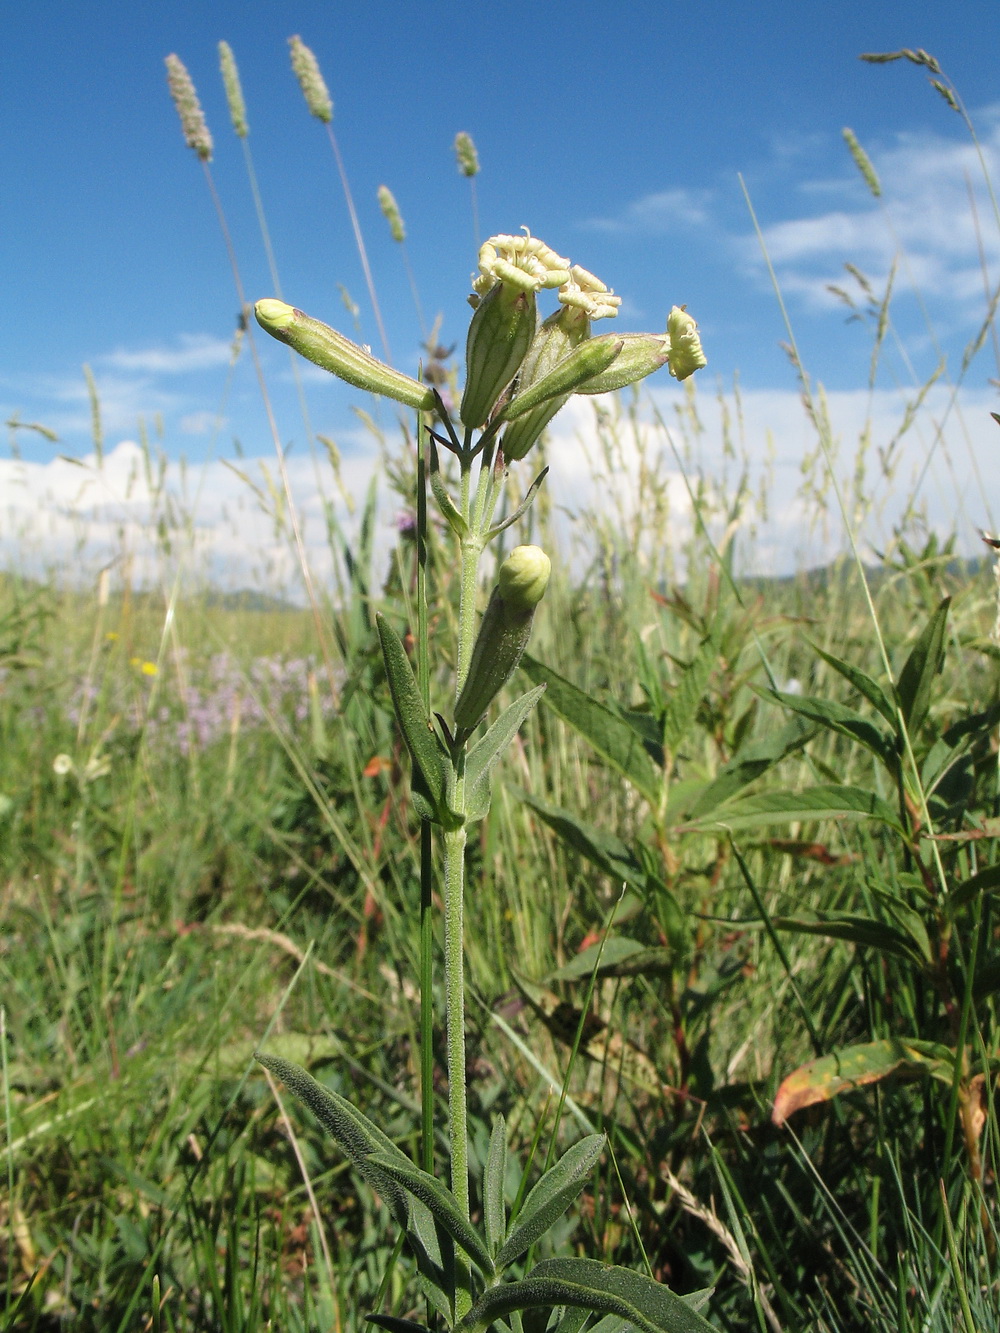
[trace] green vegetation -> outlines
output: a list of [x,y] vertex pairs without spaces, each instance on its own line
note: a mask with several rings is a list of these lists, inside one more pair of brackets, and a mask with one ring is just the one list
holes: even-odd
[[[452,1234],[484,1273],[509,1261],[513,1278],[473,1307],[519,1332],[644,1329],[976,1331],[1000,1326],[996,1123],[1000,675],[993,560],[970,566],[912,520],[874,571],[852,557],[787,580],[740,579],[729,533],[746,500],[688,471],[695,521],[677,569],[654,541],[668,515],[663,422],[648,429],[628,521],[583,511],[572,528],[585,565],[570,564],[544,492],[510,531],[546,547],[554,567],[525,655],[498,703],[547,687],[494,772],[492,804],[461,825],[466,879],[463,1093],[471,1197],[452,1214],[409,1165],[456,1162],[454,996],[425,1066],[420,992],[445,1014],[441,953],[440,868],[428,880],[422,811],[453,835],[454,787],[410,781],[408,749],[425,762],[400,697],[424,613],[430,650],[417,678],[446,720],[474,653],[472,607],[492,586],[455,547],[471,512],[469,432],[432,481],[443,520],[398,532],[385,574],[374,543],[374,495],[352,546],[334,530],[335,594],[307,579],[308,610],[247,598],[153,596],[102,580],[93,597],[8,576],[0,587],[1,1034],[6,1186],[0,1217],[4,1329],[356,1330],[370,1311],[393,1333],[425,1323],[430,1298],[397,1234],[407,1190],[432,1203],[442,1269]],[[615,472],[643,410],[638,396],[595,412],[596,467]],[[414,440],[389,445],[386,485],[411,502],[419,473]],[[286,1086],[322,1113],[342,1144],[371,1121],[392,1143],[343,1154]],[[484,690],[480,681],[462,728],[435,742],[460,774]],[[478,353],[497,386],[463,400],[470,423],[481,425],[505,380],[482,345]],[[541,1307],[515,1309],[509,1290],[529,1270],[548,1285]],[[576,1309],[582,1274],[606,1302]],[[823,449],[830,445],[820,406],[807,401]]]

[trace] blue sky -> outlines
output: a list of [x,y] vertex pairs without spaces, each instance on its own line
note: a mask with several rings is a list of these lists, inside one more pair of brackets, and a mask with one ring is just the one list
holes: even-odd
[[[500,11],[450,3],[341,6],[292,0],[285,3],[133,3],[38,0],[6,11],[1,52],[0,219],[8,311],[0,333],[0,413],[45,423],[60,435],[56,446],[21,432],[22,456],[37,463],[89,451],[89,416],[81,364],[91,365],[102,397],[108,447],[163,419],[162,447],[170,458],[232,454],[234,436],[248,455],[267,455],[270,443],[249,358],[242,359],[225,400],[227,350],[238,310],[233,281],[200,164],[184,144],[165,83],[163,57],[175,51],[191,71],[216,142],[213,170],[250,299],[272,293],[239,145],[229,126],[215,48],[222,37],[234,48],[247,101],[251,146],[286,299],[352,333],[338,290],[342,283],[360,307],[360,340],[376,343],[376,332],[331,152],[322,127],[309,117],[289,67],[287,37],[297,32],[316,53],[335,103],[334,126],[358,208],[396,364],[414,370],[421,337],[404,268],[374,201],[380,183],[393,188],[408,226],[408,251],[427,318],[443,315],[442,339],[462,345],[475,246],[467,182],[457,174],[450,146],[458,129],[473,135],[483,167],[477,182],[481,237],[527,225],[558,251],[598,273],[624,300],[617,327],[662,329],[670,305],[684,302],[700,322],[710,364],[701,391],[739,380],[747,392],[794,393],[795,379],[780,345],[785,335],[737,179],[742,172],[769,244],[807,369],[834,394],[866,388],[872,334],[826,291],[852,261],[880,288],[895,252],[902,253],[894,315],[916,377],[927,376],[943,349],[954,372],[985,308],[966,180],[973,182],[987,262],[995,282],[1000,246],[978,164],[963,125],[912,64],[864,65],[858,53],[921,46],[937,56],[975,121],[990,165],[1000,162],[999,14],[995,0],[852,3],[638,3],[617,7],[577,0]],[[360,447],[350,408],[359,395],[313,376],[307,386],[315,428],[333,435],[347,454]],[[263,348],[284,440],[303,434],[282,348]],[[871,199],[840,138],[844,125],[854,129],[884,181],[884,206]],[[964,382],[986,402],[997,370],[988,342]],[[887,353],[879,384],[890,392],[912,372],[901,355]],[[208,425],[223,402],[225,422],[216,441]]]

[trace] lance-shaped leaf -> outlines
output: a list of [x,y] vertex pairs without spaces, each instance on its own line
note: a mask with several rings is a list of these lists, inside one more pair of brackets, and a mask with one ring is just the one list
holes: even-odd
[[447,823],[446,790],[446,758],[426,716],[413,672],[400,639],[382,614],[377,613],[376,622],[388,681],[396,715],[414,766],[415,774],[419,774],[434,818]]
[[884,954],[895,956],[923,967],[929,960],[924,947],[927,941],[926,930],[916,940],[909,932],[882,921],[845,913],[817,913],[815,918],[798,918],[776,917],[771,921],[775,928],[798,934],[812,934],[827,938],[837,938],[862,946],[871,947]]
[[886,766],[893,767],[895,755],[895,737],[887,734],[869,718],[848,706],[832,700],[768,690],[759,692],[761,697],[773,699],[787,709],[828,729],[858,742],[870,751]]
[[279,1057],[255,1051],[254,1058],[284,1083],[311,1111],[330,1134],[364,1180],[385,1199],[398,1223],[405,1228],[408,1224],[409,1207],[406,1192],[381,1165],[372,1161],[372,1154],[381,1154],[386,1161],[408,1164],[408,1160],[387,1135],[340,1095],[325,1087],[297,1065]]
[[864,789],[836,784],[818,786],[799,792],[784,791],[770,792],[733,801],[714,814],[692,821],[691,827],[703,828],[718,824],[733,828],[745,828],[781,822],[829,819],[850,816],[868,817],[885,824],[897,832],[904,833],[896,812],[877,794]]
[[466,818],[471,822],[485,817],[490,805],[490,780],[492,771],[545,690],[543,685],[536,687],[507,707],[468,753],[465,770],[466,788]]
[[946,904],[946,911],[949,916],[953,916],[961,908],[976,898],[979,894],[990,893],[1000,890],[1000,864],[988,867],[958,884],[952,889]]
[[366,1314],[365,1321],[390,1333],[431,1333],[430,1329],[415,1321],[395,1316],[380,1314]]
[[505,1267],[522,1254],[546,1232],[580,1194],[604,1149],[606,1140],[604,1135],[590,1135],[571,1147],[541,1178],[529,1193],[496,1258],[497,1268]]
[[710,1333],[713,1328],[691,1305],[664,1286],[643,1275],[621,1267],[609,1267],[592,1260],[570,1258],[549,1260],[539,1264],[521,1281],[498,1285],[485,1293],[456,1327],[468,1333],[485,1333],[491,1324],[515,1311],[538,1307],[569,1306],[583,1308],[601,1314],[613,1314],[627,1320],[639,1333]]
[[658,805],[661,793],[662,777],[646,749],[641,736],[631,725],[542,663],[526,654],[520,664],[535,684],[548,684],[545,703],[581,735],[614,767],[631,782],[654,808]]
[[495,1256],[506,1236],[506,1212],[504,1192],[507,1156],[505,1118],[499,1114],[493,1124],[483,1183],[483,1203],[484,1223],[487,1239],[491,1252]]
[[627,936],[613,936],[604,942],[589,946],[548,977],[548,982],[574,980],[593,975],[600,977],[669,976],[676,971],[678,964],[677,954],[673,949],[661,947],[648,947]]
[[386,1174],[425,1205],[442,1228],[468,1255],[485,1274],[493,1275],[494,1267],[492,1257],[479,1234],[464,1215],[453,1193],[435,1177],[417,1167],[396,1149],[392,1155],[377,1151],[369,1157],[369,1163]]
[[695,720],[710,677],[719,657],[719,647],[714,633],[703,640],[692,659],[681,672],[676,688],[671,691],[663,719],[662,734],[663,745],[674,754]]
[[895,730],[898,722],[896,708],[893,702],[879,684],[871,677],[859,668],[827,652],[813,642],[811,648],[825,661],[854,686]]
[[814,733],[812,729],[794,717],[777,731],[744,745],[739,751],[693,799],[686,803],[686,814],[688,819],[703,819],[784,758],[802,748]]
[[614,834],[588,825],[567,810],[552,806],[531,795],[521,792],[520,796],[556,833],[561,839],[619,883],[623,881],[640,890],[646,898],[656,896],[662,926],[667,933],[672,948],[682,953],[686,952],[689,942],[689,933],[684,913],[670,889],[657,877],[647,871],[626,844]]
[[913,1039],[886,1039],[852,1046],[806,1063],[784,1079],[778,1090],[772,1112],[772,1122],[781,1127],[792,1113],[805,1107],[830,1100],[839,1093],[879,1081],[894,1073],[910,1076],[928,1074],[950,1084],[954,1073],[953,1053],[946,1047]]
[[944,656],[946,627],[950,598],[944,598],[920,635],[900,673],[896,689],[901,711],[911,734],[919,730],[927,714],[934,678],[941,668]]

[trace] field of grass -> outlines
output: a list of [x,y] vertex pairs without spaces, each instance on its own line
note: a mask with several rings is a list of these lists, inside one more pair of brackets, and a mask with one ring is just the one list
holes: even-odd
[[[574,527],[590,562],[560,560],[550,505],[538,505],[522,536],[548,547],[555,566],[528,651],[504,698],[544,681],[548,690],[495,771],[490,813],[470,828],[465,912],[466,1051],[472,1220],[481,1218],[492,1127],[502,1113],[510,1151],[501,1191],[515,1208],[553,1146],[600,1132],[608,1144],[573,1210],[532,1247],[534,1261],[571,1254],[643,1271],[681,1295],[712,1290],[699,1309],[712,1326],[729,1330],[982,1330],[1000,1327],[995,1086],[998,1068],[1000,655],[993,556],[970,564],[913,520],[874,567],[845,557],[787,580],[742,579],[720,534],[742,501],[692,484],[697,518],[677,571],[649,536],[664,520],[662,479],[652,469],[640,480],[631,525],[583,512]],[[363,527],[334,593],[317,590],[310,608],[101,583],[93,594],[8,574],[0,586],[0,999],[5,1189],[0,1211],[1,1329],[360,1330],[367,1312],[423,1322],[426,1298],[389,1210],[297,1099],[251,1056],[259,1048],[299,1064],[370,1117],[408,1156],[420,1161],[421,833],[375,617],[379,611],[403,638],[416,627],[416,541],[402,530],[385,568]],[[427,538],[431,709],[449,714],[461,589],[451,533],[433,520]],[[631,423],[629,405],[595,414],[596,456],[612,466]],[[447,1050],[435,1029],[436,1161],[446,1160]],[[388,489],[412,497],[413,441],[388,442]],[[548,1311],[509,1315],[513,1333],[544,1333]],[[444,983],[434,969],[435,1010],[445,1010]],[[607,1314],[601,1333],[628,1325]]]

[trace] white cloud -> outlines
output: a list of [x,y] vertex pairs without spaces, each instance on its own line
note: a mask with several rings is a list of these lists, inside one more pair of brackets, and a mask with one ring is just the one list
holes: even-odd
[[708,219],[712,192],[702,189],[673,188],[650,193],[631,202],[622,212],[615,216],[589,219],[582,223],[586,229],[611,233],[661,235],[679,227],[699,226]]
[[[926,132],[899,134],[887,142],[864,144],[882,185],[881,201],[875,201],[845,156],[844,174],[799,183],[798,194],[814,203],[835,194],[837,208],[776,221],[763,228],[764,243],[784,290],[803,294],[812,306],[835,303],[826,284],[844,285],[844,263],[858,264],[880,293],[895,255],[901,257],[898,289],[917,288],[924,296],[945,298],[952,305],[975,302],[981,311],[984,291],[983,255],[991,286],[996,284],[1000,262],[1000,223],[983,176],[1000,179],[1000,117],[995,107],[979,114],[982,159],[969,139]],[[734,241],[746,264],[764,275],[758,240],[749,235]]]
[[232,355],[232,342],[201,334],[185,334],[180,337],[178,347],[156,347],[141,349],[119,349],[100,357],[99,364],[118,371],[154,375],[173,375],[213,369],[228,363]]
[[[735,532],[742,568],[749,573],[782,574],[824,562],[847,547],[845,529],[811,425],[796,391],[781,390],[698,396],[696,412],[680,386],[656,387],[632,417],[614,400],[573,399],[558,417],[547,447],[547,492],[562,557],[580,572],[592,565],[602,533],[623,540],[661,572],[669,548],[683,577],[683,549],[692,533],[691,491],[700,496],[714,538],[722,540],[733,495],[744,473],[748,490]],[[303,601],[303,584],[274,457],[180,466],[124,441],[106,454],[101,467],[92,455],[78,463],[60,457],[45,464],[0,459],[0,552],[7,564],[35,574],[91,580],[109,563],[128,568],[135,581],[166,585],[179,575],[184,586],[257,587]],[[946,387],[932,389],[907,432],[897,437],[905,411],[904,396],[888,391],[831,392],[823,398],[849,519],[863,553],[884,548],[910,505],[942,536],[956,529],[963,552],[979,553],[978,528],[997,528],[1000,493],[981,493],[974,478],[994,479],[998,429],[988,414],[993,395],[965,390],[954,404]],[[329,501],[351,541],[378,452],[359,430],[357,438],[345,439],[341,490],[325,465],[304,453],[287,458],[290,487],[312,578],[321,587],[331,587],[335,573],[324,508]],[[394,518],[404,503],[382,483],[377,540],[380,570],[395,539]],[[513,478],[522,489],[529,484],[537,458],[529,457]]]

